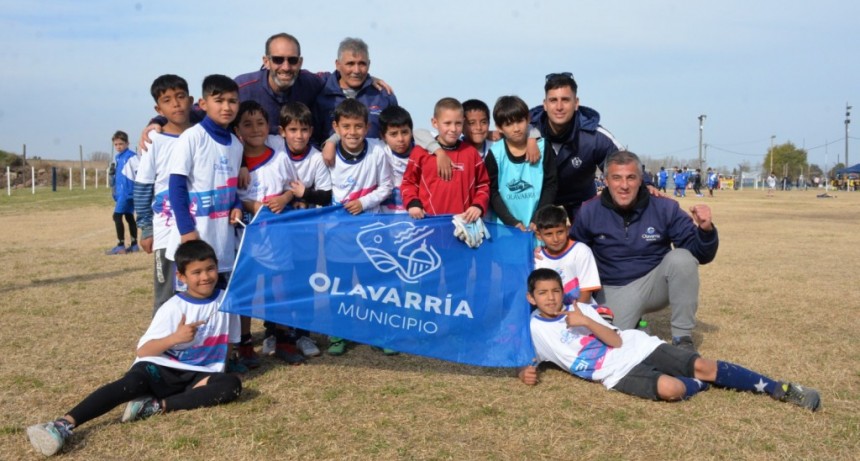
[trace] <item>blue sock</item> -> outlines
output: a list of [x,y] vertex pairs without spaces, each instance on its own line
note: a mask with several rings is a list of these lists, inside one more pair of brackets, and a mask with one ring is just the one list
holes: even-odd
[[735,364],[721,361],[717,361],[717,372],[714,384],[718,386],[737,390],[771,394],[772,395],[777,386],[778,382],[758,373]]
[[675,377],[682,381],[686,387],[686,391],[683,399],[686,400],[692,397],[699,392],[709,389],[709,384],[694,378],[682,377]]

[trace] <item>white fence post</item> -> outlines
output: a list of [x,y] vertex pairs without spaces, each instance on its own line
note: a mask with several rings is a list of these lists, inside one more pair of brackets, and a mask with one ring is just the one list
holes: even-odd
[[31,186],[33,196],[35,193],[35,184],[36,186],[35,177],[35,169],[32,165],[31,167]]
[[6,168],[7,188],[7,195],[11,196],[11,185],[10,168],[8,165]]
[[98,189],[98,168],[96,168],[94,170],[95,176],[94,185],[95,183],[95,188]]
[[69,170],[69,189],[71,192],[72,188],[73,178],[73,174],[72,167],[70,167]]
[[86,190],[86,171],[85,167],[82,167],[82,175],[81,173],[82,180],[82,184],[83,190]]

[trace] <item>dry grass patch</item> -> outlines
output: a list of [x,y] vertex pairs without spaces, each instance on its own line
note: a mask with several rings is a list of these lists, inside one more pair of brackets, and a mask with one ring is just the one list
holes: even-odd
[[[501,460],[591,458],[602,459],[783,459],[852,459],[860,452],[860,360],[857,276],[860,258],[860,194],[840,193],[837,199],[816,199],[814,192],[785,192],[768,199],[762,191],[724,192],[710,200],[722,241],[715,263],[701,268],[702,290],[696,341],[704,355],[738,362],[777,378],[791,379],[821,389],[825,409],[815,414],[751,394],[712,389],[683,404],[654,403],[603,390],[601,385],[583,382],[556,368],[544,371],[541,384],[532,388],[520,384],[511,370],[472,367],[405,355],[390,358],[361,345],[339,358],[322,356],[301,367],[286,367],[271,359],[245,379],[245,393],[237,403],[210,409],[164,415],[128,425],[118,424],[121,408],[81,427],[62,455],[67,460],[114,459],[478,459]],[[96,387],[119,377],[132,361],[135,343],[149,322],[151,309],[151,257],[143,254],[109,257],[102,254],[113,242],[110,202],[102,193],[0,199],[0,226],[5,230],[0,255],[0,407],[5,411],[0,426],[0,459],[39,459],[27,443],[23,427],[59,416]],[[662,312],[649,318],[656,333],[668,335],[668,316]]]

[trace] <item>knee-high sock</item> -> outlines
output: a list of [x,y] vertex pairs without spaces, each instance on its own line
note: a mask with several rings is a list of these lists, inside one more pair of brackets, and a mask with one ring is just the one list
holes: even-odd
[[709,388],[709,384],[694,378],[682,377],[675,377],[682,381],[686,387],[686,391],[683,399],[686,400],[692,397],[699,392],[707,390]]
[[717,372],[714,384],[718,386],[737,390],[764,393],[772,395],[777,386],[778,382],[768,377],[738,365],[729,362],[717,361]]

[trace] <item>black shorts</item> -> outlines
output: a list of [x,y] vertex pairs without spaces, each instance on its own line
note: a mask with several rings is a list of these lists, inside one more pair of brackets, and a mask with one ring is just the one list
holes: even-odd
[[177,369],[163,366],[149,362],[142,361],[134,364],[131,368],[128,373],[142,373],[146,375],[147,384],[155,396],[161,399],[180,393],[192,388],[200,382],[214,373],[193,371]]
[[652,400],[659,400],[657,393],[657,381],[661,375],[689,377],[694,377],[695,369],[695,360],[700,357],[698,353],[663,343],[659,346],[647,357],[640,363],[631,369],[612,389],[631,395]]

